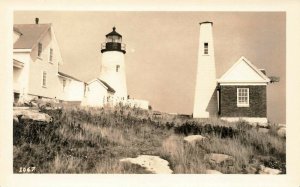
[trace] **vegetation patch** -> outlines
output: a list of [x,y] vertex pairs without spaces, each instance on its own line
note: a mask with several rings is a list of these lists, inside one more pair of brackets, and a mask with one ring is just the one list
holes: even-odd
[[[14,172],[19,174],[20,168],[35,167],[34,173],[151,173],[139,165],[118,161],[124,158],[135,158],[141,155],[149,155],[158,156],[168,161],[173,173],[204,173],[208,170],[217,170],[223,173],[257,173],[260,165],[280,170],[285,174],[285,138],[276,134],[276,127],[271,126],[270,131],[264,134],[258,132],[257,128],[243,121],[231,123],[216,119],[200,120],[194,120],[190,118],[162,113],[158,115],[154,112],[123,106],[99,108],[91,108],[68,106],[63,105],[52,110],[50,106],[39,108],[54,119],[48,123],[35,121],[28,119],[20,119],[13,124],[14,140]],[[230,164],[211,164],[205,159],[205,155],[211,153],[226,154],[234,157],[234,162]],[[183,140],[186,135],[202,135],[206,137],[206,141],[201,141],[191,144]]]

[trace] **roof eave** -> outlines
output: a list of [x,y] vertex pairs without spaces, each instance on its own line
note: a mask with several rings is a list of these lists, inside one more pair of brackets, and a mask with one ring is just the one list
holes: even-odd
[[57,75],[63,77],[74,80],[80,82],[84,82],[74,77],[64,73],[60,72],[59,71]]
[[267,84],[270,82],[268,81],[229,81],[217,80],[217,83],[220,84],[237,84],[235,85],[242,84]]
[[30,53],[32,50],[33,49],[13,49],[13,53]]

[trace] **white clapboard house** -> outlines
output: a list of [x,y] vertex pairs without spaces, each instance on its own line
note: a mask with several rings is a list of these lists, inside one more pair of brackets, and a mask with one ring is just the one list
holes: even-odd
[[114,105],[120,102],[131,106],[140,107],[144,109],[148,109],[149,102],[144,100],[135,100],[127,98],[127,93],[124,56],[125,52],[125,45],[121,43],[122,36],[114,30],[106,36],[106,41],[102,46],[102,59],[101,72],[99,77],[87,82],[82,81],[59,70],[63,63],[58,43],[56,39],[52,24],[39,24],[39,20],[37,17],[34,24],[15,24],[13,30],[14,35],[13,56],[13,83],[14,103],[21,103],[35,99],[33,98],[56,100],[64,102],[76,102],[84,106],[102,107],[106,104]]

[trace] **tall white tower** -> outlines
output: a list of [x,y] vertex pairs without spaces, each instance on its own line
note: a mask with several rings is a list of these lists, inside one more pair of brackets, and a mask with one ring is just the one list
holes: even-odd
[[194,101],[193,118],[206,118],[218,116],[217,115],[218,108],[217,103],[217,98],[216,85],[217,87],[216,74],[214,54],[213,37],[212,30],[213,22],[200,22],[200,30],[199,45],[198,56],[197,73],[195,93]]
[[126,76],[125,69],[124,54],[126,53],[125,44],[122,43],[122,35],[116,32],[116,28],[114,27],[113,26],[113,31],[107,34],[106,37],[106,42],[101,45],[102,60],[100,76],[101,80],[102,80],[109,84],[115,91],[114,98],[118,100],[125,100],[127,99],[127,95]]

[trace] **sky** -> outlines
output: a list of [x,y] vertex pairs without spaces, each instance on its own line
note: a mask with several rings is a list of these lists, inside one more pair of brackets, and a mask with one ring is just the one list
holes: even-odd
[[286,123],[286,16],[284,12],[187,12],[157,12],[122,12],[113,12],[103,11],[99,12],[83,11],[16,11],[14,15],[14,24],[34,23],[35,17],[39,17],[41,23],[52,23],[60,48],[64,63],[60,70],[84,81],[88,81],[99,76],[101,64],[101,45],[105,40],[105,35],[112,31],[113,25],[123,37],[123,41],[126,45],[125,63],[128,93],[132,98],[149,100],[153,110],[175,113],[192,114],[193,106],[195,87],[199,36],[199,22],[208,21],[213,21],[213,31],[217,77],[219,78],[243,55],[260,69],[265,69],[268,76],[280,76],[280,82],[267,86],[268,119],[273,122]]

